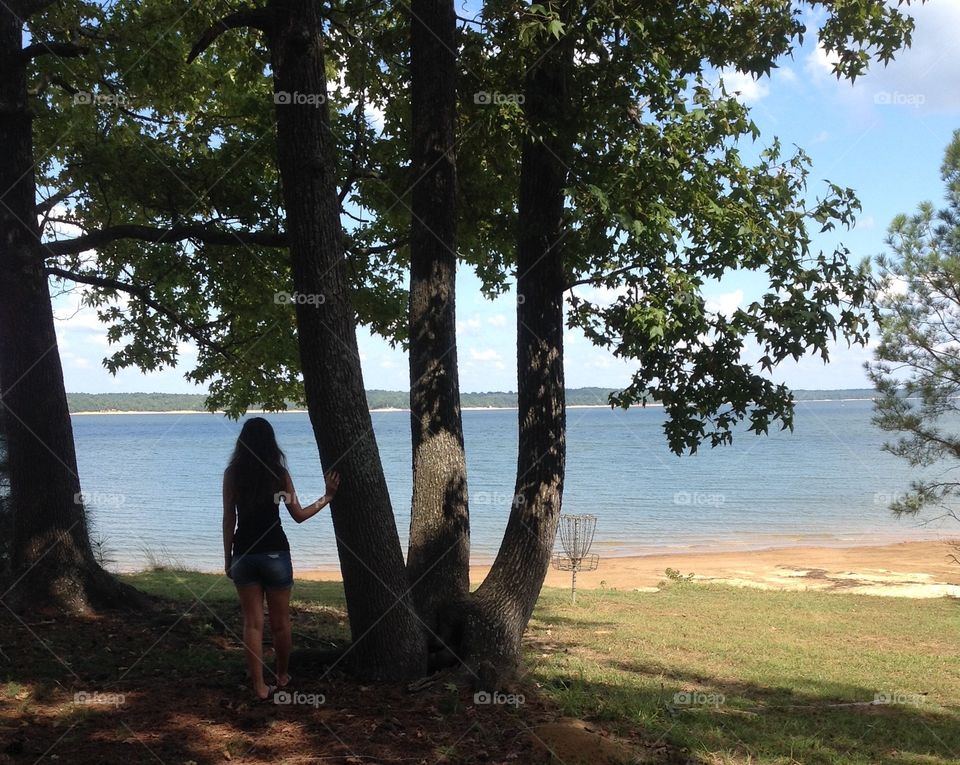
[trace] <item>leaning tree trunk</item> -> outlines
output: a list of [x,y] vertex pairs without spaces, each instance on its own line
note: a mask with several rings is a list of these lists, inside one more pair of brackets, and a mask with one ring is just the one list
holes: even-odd
[[23,21],[8,5],[0,4],[0,141],[5,155],[0,165],[0,386],[6,428],[12,528],[10,572],[11,589],[2,598],[5,603],[21,608],[85,611],[92,607],[127,606],[145,601],[131,588],[119,584],[97,564],[90,546],[62,370],[35,212],[36,194],[33,166],[32,118],[27,98],[27,69],[21,55]]
[[409,358],[413,464],[413,492],[407,569],[417,610],[429,629],[432,650],[442,651],[458,638],[446,628],[469,592],[469,528],[466,469],[459,392],[455,310],[456,264],[455,134],[456,112],[456,17],[452,0],[413,0],[410,9],[411,39],[412,165],[409,315],[410,343]]
[[324,469],[337,469],[344,480],[331,507],[353,640],[348,654],[358,674],[376,679],[403,679],[421,675],[426,667],[426,645],[421,626],[415,615],[406,582],[403,556],[367,404],[356,337],[356,317],[351,303],[341,230],[335,171],[335,144],[327,108],[323,40],[323,3],[316,1],[275,0],[269,5],[274,14],[270,35],[275,93],[291,94],[290,99],[277,98],[276,118],[279,168],[284,195],[294,286],[302,301],[297,303],[298,334],[307,405]]
[[504,682],[519,664],[522,635],[531,616],[548,569],[560,511],[565,470],[565,404],[563,358],[563,298],[566,282],[562,253],[565,191],[570,144],[563,127],[569,119],[568,74],[572,60],[571,47],[562,40],[528,70],[525,87],[525,112],[531,130],[522,147],[518,213],[517,274],[519,448],[515,493],[505,534],[493,567],[474,595],[467,617],[464,652],[478,671],[479,684],[492,689]]

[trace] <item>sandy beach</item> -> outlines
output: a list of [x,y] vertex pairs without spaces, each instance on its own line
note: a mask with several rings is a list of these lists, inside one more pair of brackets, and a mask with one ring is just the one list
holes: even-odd
[[[791,547],[749,551],[676,553],[602,558],[596,571],[578,574],[578,588],[608,588],[654,591],[665,578],[664,571],[670,567],[683,575],[694,574],[694,579],[775,590],[812,590],[920,598],[951,596],[960,598],[960,566],[949,557],[954,550],[947,541],[921,541],[871,546],[845,547]],[[340,580],[339,569],[323,570],[297,571],[297,578],[315,580]],[[570,573],[551,569],[546,580],[546,586],[564,587],[570,585]],[[473,566],[470,579],[475,585],[483,579],[489,566]]]

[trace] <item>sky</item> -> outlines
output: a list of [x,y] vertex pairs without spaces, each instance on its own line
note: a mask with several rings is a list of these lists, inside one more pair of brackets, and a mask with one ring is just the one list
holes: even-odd
[[[933,0],[910,11],[917,21],[912,45],[885,68],[877,64],[854,84],[839,81],[831,74],[829,57],[811,36],[767,78],[756,81],[734,71],[724,74],[724,84],[750,106],[764,146],[777,135],[786,149],[796,144],[812,157],[811,190],[816,192],[826,180],[855,189],[863,207],[855,228],[839,237],[857,260],[883,253],[885,229],[896,214],[913,212],[921,201],[943,202],[940,168],[945,150],[960,120],[960,0]],[[101,364],[109,351],[105,329],[92,309],[81,308],[77,292],[56,297],[54,304],[67,391],[75,392],[206,392],[183,378],[197,354],[189,345],[182,346],[182,367],[145,375],[130,369],[113,376]],[[515,295],[512,291],[490,302],[481,295],[477,277],[461,265],[457,279],[458,351],[462,391],[516,390],[515,331]],[[830,364],[811,358],[781,365],[772,376],[795,389],[870,387],[862,365],[873,357],[871,348],[847,347],[845,343],[832,347]],[[613,389],[629,384],[633,366],[592,345],[578,331],[567,330],[565,368],[568,387],[598,386]],[[366,388],[409,390],[407,357],[361,327],[358,332]],[[764,289],[762,276],[738,273],[707,289],[705,295],[710,310],[730,311],[749,302]],[[832,250],[838,237],[815,239],[816,246]],[[586,297],[590,288],[579,288]]]

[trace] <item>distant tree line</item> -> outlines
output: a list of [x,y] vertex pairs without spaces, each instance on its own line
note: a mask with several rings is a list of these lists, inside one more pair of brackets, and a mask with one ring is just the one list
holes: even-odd
[[[137,412],[206,411],[206,394],[135,393],[67,393],[70,412]],[[462,407],[516,408],[517,404],[516,392],[491,391],[462,393],[460,397]],[[798,401],[825,400],[873,399],[877,394],[873,389],[793,390],[794,399]],[[365,392],[370,410],[393,409],[405,409],[409,407],[409,392],[374,389]],[[609,397],[613,391],[599,387],[586,387],[566,390],[568,406],[598,406],[609,405]],[[289,400],[287,407],[291,409],[303,408],[301,404]]]

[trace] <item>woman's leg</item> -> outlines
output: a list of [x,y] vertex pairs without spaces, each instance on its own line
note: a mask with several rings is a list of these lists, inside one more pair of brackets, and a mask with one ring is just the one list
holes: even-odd
[[283,687],[289,683],[289,660],[292,642],[292,634],[289,611],[290,587],[279,590],[267,590],[266,592],[274,650],[276,659],[276,673],[278,686]]
[[237,587],[243,615],[243,640],[248,669],[248,673],[253,685],[256,695],[261,698],[266,698],[269,694],[269,689],[263,678],[263,602],[264,592],[262,587],[259,583]]

